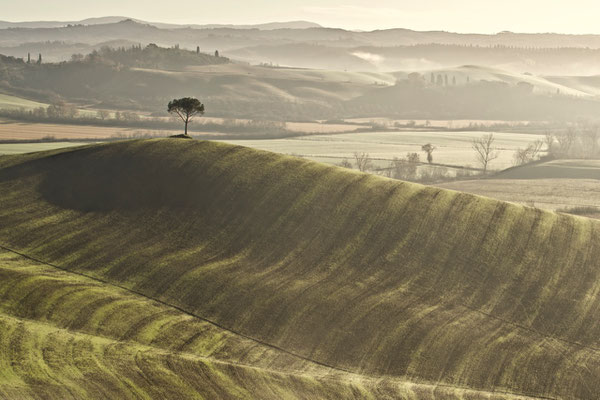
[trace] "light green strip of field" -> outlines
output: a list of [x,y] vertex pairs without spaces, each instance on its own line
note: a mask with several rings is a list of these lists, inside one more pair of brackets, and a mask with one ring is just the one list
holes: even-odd
[[18,97],[0,93],[0,109],[4,108],[5,109],[17,109],[21,108],[28,109],[32,109],[40,107],[47,107],[47,104],[37,102]]
[[10,155],[52,150],[63,148],[73,147],[85,145],[90,143],[78,142],[44,142],[42,143],[18,143],[0,144],[0,155]]

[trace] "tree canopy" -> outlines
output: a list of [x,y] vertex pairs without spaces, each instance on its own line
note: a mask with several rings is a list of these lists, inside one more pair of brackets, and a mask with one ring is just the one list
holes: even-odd
[[185,124],[185,134],[187,134],[188,123],[192,120],[194,116],[199,115],[203,115],[205,110],[204,106],[198,99],[189,97],[184,97],[186,98],[174,99],[168,103],[168,112],[175,115],[178,115]]

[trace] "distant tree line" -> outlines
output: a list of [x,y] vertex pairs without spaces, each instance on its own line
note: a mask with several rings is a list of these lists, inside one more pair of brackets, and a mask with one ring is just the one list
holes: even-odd
[[372,159],[368,153],[364,152],[354,152],[352,158],[353,162],[346,158],[341,161],[338,165],[342,167],[351,169],[355,168],[362,172],[366,172],[384,176],[389,178],[407,181],[423,183],[432,183],[460,179],[464,179],[470,177],[474,174],[470,168],[455,168],[453,174],[448,167],[441,165],[431,165],[431,163],[423,164],[418,153],[407,153],[405,157],[395,157],[389,163],[387,167],[376,167]]
[[224,64],[231,62],[227,57],[222,57],[217,50],[214,55],[200,52],[200,47],[198,46],[195,51],[180,49],[178,45],[168,48],[160,47],[155,44],[150,44],[144,47],[140,44],[129,47],[120,47],[114,48],[106,46],[87,55],[77,54],[72,55],[71,62],[101,63],[123,67],[136,68],[169,69],[181,68],[186,66]]
[[[76,125],[86,125],[116,127],[124,127],[159,130],[178,130],[181,126],[177,118],[165,118],[144,116],[131,111],[114,111],[102,110],[81,112],[73,105],[60,101],[52,104],[47,107],[39,107],[31,110],[19,109],[0,109],[0,117],[20,121],[40,123],[52,123]],[[246,138],[263,138],[297,136],[298,133],[288,130],[284,122],[261,120],[251,120],[245,121],[229,119],[225,119],[222,124],[208,121],[201,121],[194,126],[194,132],[214,132],[237,135]],[[192,131],[192,135],[197,134]]]

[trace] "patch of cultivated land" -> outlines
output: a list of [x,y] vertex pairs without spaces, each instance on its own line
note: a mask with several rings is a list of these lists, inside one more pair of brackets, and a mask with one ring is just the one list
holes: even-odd
[[0,140],[39,140],[46,137],[53,137],[57,139],[64,139],[75,140],[80,139],[113,138],[120,135],[127,137],[138,134],[155,134],[164,133],[165,135],[174,134],[170,131],[158,131],[136,128],[130,128],[108,127],[74,125],[35,123],[23,123],[4,120],[0,120]]
[[[368,132],[326,135],[315,135],[280,139],[252,140],[233,140],[225,142],[286,154],[299,155],[314,160],[329,163],[339,163],[344,157],[352,161],[354,152],[365,152],[375,159],[375,164],[382,167],[387,166],[394,157],[404,158],[408,152],[419,152],[422,161],[426,161],[426,155],[421,151],[421,146],[427,143],[432,143],[438,148],[433,152],[434,163],[462,166],[470,166],[477,167],[474,151],[471,146],[471,141],[489,133],[468,131],[459,132],[419,131],[399,131],[397,132]],[[530,143],[542,137],[534,134],[494,132],[495,144],[499,152],[499,157],[490,164],[491,169],[504,169],[513,165],[513,156],[516,149],[526,147]]]
[[0,155],[7,155],[27,153],[51,150],[63,148],[73,147],[80,146],[87,143],[67,142],[56,142],[51,142],[29,143],[12,143],[6,144],[0,143]]
[[553,179],[557,178],[570,179],[600,179],[600,160],[555,160],[553,161],[528,165],[521,167],[512,168],[495,175],[496,178],[505,179]]
[[[50,137],[61,139],[75,140],[80,139],[105,139],[117,137],[133,137],[137,135],[144,135],[167,136],[181,133],[181,130],[164,130],[102,126],[35,123],[18,122],[0,119],[0,140],[39,140]],[[344,132],[351,132],[364,127],[350,124],[326,124],[306,122],[289,122],[285,124],[287,130],[301,134],[317,133],[326,134]],[[196,124],[190,127],[193,135],[220,135],[220,133],[202,131],[202,122],[217,124],[227,124],[230,120],[218,118],[202,119]],[[251,122],[248,120],[232,120],[241,124]],[[223,131],[227,131],[227,127],[224,127]]]
[[600,160],[555,160],[547,162],[538,163],[512,168],[494,175],[489,179],[468,180],[437,184],[436,186],[485,196],[507,201],[531,205],[550,210],[579,206],[590,207],[598,207],[600,203]]
[[277,154],[213,142],[164,139],[124,142],[0,158],[0,287],[0,393],[8,398],[31,397],[310,398],[506,399],[524,395],[534,398],[597,398],[600,379],[600,222],[547,212],[477,196],[378,177]]
[[488,120],[468,119],[435,120],[437,119],[394,119],[379,117],[376,118],[349,118],[344,120],[348,122],[366,124],[374,122],[388,126],[392,126],[395,124],[407,125],[405,124],[413,123],[418,126],[426,127],[428,125],[434,127],[440,127],[452,129],[464,129],[475,126],[491,127],[495,125],[505,125],[512,126],[527,125],[531,121]]
[[4,108],[5,109],[17,109],[21,108],[26,109],[32,109],[40,107],[45,107],[48,105],[41,103],[37,102],[18,97],[0,93],[0,109]]
[[551,210],[567,207],[580,206],[587,206],[596,207],[600,205],[600,181],[590,179],[480,179],[436,184],[439,187],[485,196],[501,200],[524,204]]

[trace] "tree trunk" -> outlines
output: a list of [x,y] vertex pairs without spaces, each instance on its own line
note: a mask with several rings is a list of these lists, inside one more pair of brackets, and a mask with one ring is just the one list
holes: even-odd
[[185,135],[187,135],[188,129],[188,121],[186,118],[185,125]]

